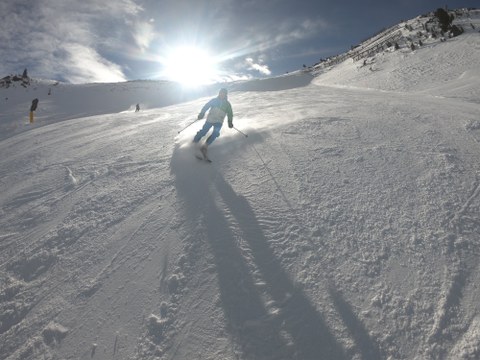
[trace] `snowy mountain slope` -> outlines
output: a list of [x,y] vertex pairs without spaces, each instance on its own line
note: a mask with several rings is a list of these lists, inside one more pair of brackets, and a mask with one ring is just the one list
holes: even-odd
[[[377,71],[364,71],[349,61],[312,80],[307,74],[295,74],[270,81],[238,84],[243,88],[230,94],[237,128],[248,134],[248,138],[226,126],[210,150],[212,165],[194,159],[191,141],[201,122],[177,133],[191,122],[209,96],[168,106],[145,84],[101,84],[69,87],[79,101],[52,92],[52,105],[38,111],[38,124],[8,133],[0,143],[0,359],[473,359],[479,356],[480,311],[479,307],[480,167],[480,105],[475,97],[480,85],[478,65],[479,34],[470,33],[411,53],[394,53],[376,57]],[[137,90],[152,103],[136,114],[130,106]],[[7,102],[28,105],[32,90],[19,90]],[[445,66],[445,53],[456,57],[455,66]],[[79,116],[80,104],[87,104],[88,117]],[[15,120],[24,110],[9,110]],[[108,110],[97,116],[103,102]],[[48,109],[50,120],[39,118]]]
[[[162,81],[132,81],[123,83],[74,85],[42,80],[31,79],[32,84],[26,88],[19,85],[0,89],[0,139],[4,139],[13,135],[38,127],[76,118],[123,112],[133,112],[137,103],[141,110],[168,106],[205,96],[213,96],[217,93],[219,85],[213,85],[196,88],[185,88],[174,82]],[[303,72],[299,72],[275,78],[236,82],[228,85],[231,91],[273,91],[284,90],[307,85],[311,82],[313,75]],[[35,124],[29,124],[29,114],[31,103],[34,98],[39,99],[39,105],[35,115]]]
[[[427,94],[439,96],[456,97],[460,94],[468,101],[477,102],[480,97],[480,91],[477,78],[472,81],[471,77],[477,77],[479,73],[473,70],[480,65],[478,40],[480,25],[480,11],[473,10],[462,16],[458,15],[454,22],[458,26],[462,26],[466,32],[460,37],[452,38],[445,42],[438,38],[433,39],[424,29],[425,24],[430,18],[417,18],[404,23],[412,30],[407,30],[402,26],[403,38],[399,43],[403,43],[403,47],[396,51],[392,48],[360,61],[347,60],[340,65],[325,73],[320,70],[316,82],[326,85],[332,85],[371,88],[387,91],[397,91],[402,92],[423,91]],[[414,39],[423,39],[423,46],[419,46],[413,51],[408,46]],[[473,23],[476,29],[470,28]]]
[[39,98],[39,105],[35,115],[35,123],[33,127],[42,126],[70,119],[135,110],[135,105],[139,104],[142,110],[161,107],[179,103],[212,93],[211,89],[207,87],[203,89],[185,89],[175,83],[163,81],[133,81],[122,83],[73,85],[41,80],[33,80],[32,85],[27,88],[20,87],[0,88],[1,101],[0,106],[0,133],[2,138],[31,129],[32,125],[28,124],[29,112],[31,103],[34,98]]

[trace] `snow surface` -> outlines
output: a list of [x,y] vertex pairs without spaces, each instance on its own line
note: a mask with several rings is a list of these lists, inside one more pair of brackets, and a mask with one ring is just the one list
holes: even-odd
[[[230,98],[235,114],[234,125],[249,137],[226,127],[210,149],[212,165],[195,159],[191,139],[203,122],[198,122],[178,133],[193,121],[202,106],[217,91],[215,87],[188,93],[170,83],[142,81],[113,84],[69,85],[37,80],[32,87],[1,89],[0,190],[0,359],[480,359],[480,160],[480,33],[468,28],[466,34],[443,42],[432,40],[416,50],[385,51],[363,61],[348,60],[331,69],[318,72],[316,77],[300,72],[274,79],[231,84]],[[36,97],[40,100],[34,125],[27,124],[30,101]],[[479,12],[472,12],[463,21],[479,21]],[[141,112],[134,112],[136,102],[141,104]]]

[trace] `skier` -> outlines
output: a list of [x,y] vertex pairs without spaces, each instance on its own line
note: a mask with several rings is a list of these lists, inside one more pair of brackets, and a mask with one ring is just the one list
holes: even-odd
[[209,110],[206,120],[202,128],[198,131],[193,140],[194,143],[198,143],[202,137],[206,135],[212,126],[213,128],[213,132],[207,139],[200,149],[206,159],[207,148],[220,134],[221,128],[226,115],[228,118],[228,124],[229,128],[233,128],[233,113],[231,105],[227,99],[228,95],[227,89],[221,88],[217,97],[212,99],[205,104],[201,110],[197,118],[198,120],[203,119],[207,110]]

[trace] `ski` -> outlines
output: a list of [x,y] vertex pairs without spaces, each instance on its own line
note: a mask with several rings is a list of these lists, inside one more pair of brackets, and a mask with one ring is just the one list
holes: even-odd
[[210,163],[212,162],[210,158],[208,157],[207,153],[207,149],[202,147],[200,150],[201,155],[197,153],[194,155],[198,158],[197,159],[206,161],[206,162]]
[[202,147],[195,149],[200,151],[195,151],[195,156],[198,160],[202,160],[209,163],[212,163],[212,160],[208,157],[207,152],[206,146],[202,146]]
[[210,158],[202,156],[198,154],[195,154],[195,157],[199,160],[205,161],[209,163],[212,163],[212,160]]
[[209,162],[210,163],[212,162],[209,158],[207,154],[207,150],[206,145],[200,148],[200,151],[205,161]]

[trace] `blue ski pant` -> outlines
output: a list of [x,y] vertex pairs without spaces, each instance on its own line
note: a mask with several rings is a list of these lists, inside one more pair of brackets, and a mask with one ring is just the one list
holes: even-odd
[[212,134],[207,138],[206,144],[209,145],[220,135],[220,131],[223,124],[221,123],[211,123],[207,121],[206,121],[202,128],[199,130],[195,136],[193,142],[198,143],[202,137],[206,135],[212,126],[213,130]]

